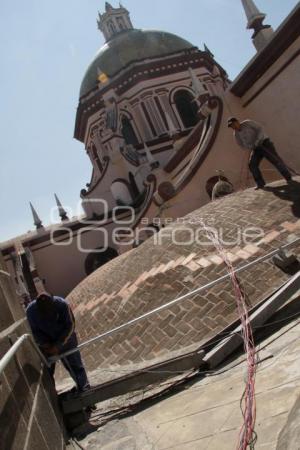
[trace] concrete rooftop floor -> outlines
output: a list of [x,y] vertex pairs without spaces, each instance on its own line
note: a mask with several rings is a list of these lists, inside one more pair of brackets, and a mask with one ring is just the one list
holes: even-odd
[[[237,446],[239,433],[242,423],[242,417],[240,409],[240,401],[244,388],[244,380],[246,369],[243,354],[237,354],[214,374],[193,380],[186,384],[182,390],[150,403],[138,411],[122,418],[112,419],[79,441],[82,447],[89,450],[168,450],[234,450]],[[281,309],[270,321],[278,321],[273,325],[269,325],[258,331],[257,339],[260,361],[258,367],[256,383],[257,418],[256,425],[257,441],[255,450],[289,450],[300,450],[300,425],[299,416],[300,406],[293,409],[300,395],[300,298],[295,296],[292,301]],[[94,424],[103,412],[101,403],[92,418]]]

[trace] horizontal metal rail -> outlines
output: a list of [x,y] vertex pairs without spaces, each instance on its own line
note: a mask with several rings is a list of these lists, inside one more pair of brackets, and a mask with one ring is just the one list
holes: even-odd
[[43,362],[47,367],[50,367],[51,363],[47,361],[45,357],[41,352],[30,334],[25,334],[20,337],[17,340],[1,359],[0,362],[0,376],[4,371],[5,369],[12,359],[16,354],[25,341],[29,340],[30,344],[31,343],[35,350],[38,354]]
[[[82,343],[73,349],[56,356],[49,358],[49,361],[55,362],[78,351],[87,346],[123,330],[133,325],[142,320],[146,319],[159,312],[169,308],[176,304],[181,302],[194,295],[202,292],[213,287],[218,284],[228,280],[231,276],[231,274],[227,274],[217,279],[212,281],[207,284],[185,294],[173,300],[150,311],[125,323],[99,335],[87,341]],[[236,275],[237,274],[246,270],[275,256],[283,250],[287,249],[300,242],[300,237],[290,243],[284,245],[275,250],[248,263],[233,270]]]
[[0,332],[0,340],[1,340],[7,337],[12,333],[13,333],[18,329],[20,325],[24,324],[26,320],[26,317],[23,317],[23,318],[15,322],[11,325]]

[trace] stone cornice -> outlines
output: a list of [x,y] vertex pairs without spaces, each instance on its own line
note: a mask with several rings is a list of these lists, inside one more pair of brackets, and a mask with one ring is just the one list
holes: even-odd
[[218,65],[208,53],[199,50],[195,47],[175,55],[164,56],[163,58],[150,60],[142,64],[131,63],[127,70],[123,70],[118,74],[108,83],[101,88],[90,92],[87,96],[81,98],[79,104],[77,111],[74,137],[83,142],[86,125],[88,118],[102,107],[104,108],[103,95],[110,90],[114,90],[116,94],[120,96],[140,82],[147,80],[178,73],[185,71],[190,67],[194,68],[206,67],[211,73],[215,64],[218,66],[221,72],[222,77],[226,79],[226,73],[222,67]]

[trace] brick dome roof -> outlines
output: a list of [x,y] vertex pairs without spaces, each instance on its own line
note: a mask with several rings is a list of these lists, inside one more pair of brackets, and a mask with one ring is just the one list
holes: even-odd
[[[78,285],[68,297],[74,309],[80,339],[84,341],[155,308],[226,273],[226,268],[214,246],[210,244],[202,245],[194,241],[189,245],[175,245],[170,236],[176,232],[176,240],[187,241],[190,232],[182,230],[182,221],[163,230],[162,245],[154,245],[154,238],[149,239],[139,247],[115,259],[95,272]],[[199,345],[238,318],[231,282],[223,282],[199,296],[195,296],[127,329],[85,349],[83,354],[90,370],[102,365],[121,364],[168,357]],[[227,244],[226,248],[234,265],[241,265],[262,255],[300,236],[300,211],[299,206],[300,188],[287,186],[282,182],[277,182],[267,191],[256,191],[251,189],[228,196],[207,205],[185,217],[183,222],[194,232],[199,229],[200,219],[219,230],[220,235]],[[241,273],[240,278],[251,303],[255,305],[281,285],[289,276],[276,267],[270,260]],[[200,230],[197,238],[207,242],[204,232]],[[261,230],[261,237],[254,231],[253,227]],[[240,238],[240,232],[247,233],[247,238]],[[293,250],[300,252],[300,245]]]

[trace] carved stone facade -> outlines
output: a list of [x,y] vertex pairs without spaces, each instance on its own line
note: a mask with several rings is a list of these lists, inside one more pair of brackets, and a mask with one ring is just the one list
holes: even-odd
[[[105,199],[110,209],[121,203],[129,205],[133,205],[138,197],[145,191],[145,184],[154,167],[160,169],[160,181],[162,186],[172,185],[167,191],[176,193],[176,189],[163,171],[173,158],[182,151],[180,144],[194,128],[205,121],[210,112],[201,116],[200,109],[209,97],[216,96],[221,100],[229,84],[226,73],[214,59],[210,51],[200,51],[191,44],[177,36],[168,33],[134,30],[127,11],[123,8],[114,8],[107,3],[105,14],[99,16],[99,28],[110,42],[110,47],[104,46],[88,69],[83,81],[76,121],[75,137],[84,143],[93,167],[92,177],[87,190],[82,190],[83,206],[88,218],[103,215],[103,204],[97,204],[97,198]],[[114,61],[115,56],[110,51],[111,46],[121,60],[126,60],[127,64],[120,66],[120,61]],[[121,19],[126,26],[119,30],[116,21]],[[108,24],[115,24],[109,31]],[[160,188],[157,193],[162,192],[164,188]]]

